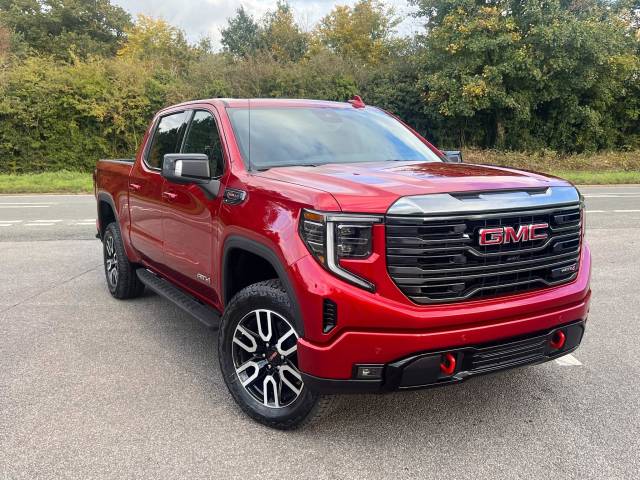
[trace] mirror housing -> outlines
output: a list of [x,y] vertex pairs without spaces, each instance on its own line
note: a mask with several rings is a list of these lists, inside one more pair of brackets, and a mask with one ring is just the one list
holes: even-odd
[[166,154],[163,159],[162,172],[162,176],[170,182],[178,184],[208,184],[211,179],[210,165],[208,156],[205,154]]
[[463,161],[462,152],[458,150],[459,151],[443,151],[444,154],[448,163],[462,163]]

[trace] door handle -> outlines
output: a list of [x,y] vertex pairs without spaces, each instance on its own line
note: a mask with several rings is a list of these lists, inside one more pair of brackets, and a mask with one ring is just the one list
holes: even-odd
[[169,200],[174,200],[178,197],[177,193],[172,192],[168,191],[170,192],[163,192],[162,194],[163,198],[165,198]]
[[131,183],[129,184],[130,190],[137,191],[141,190],[142,189],[142,185],[134,183]]

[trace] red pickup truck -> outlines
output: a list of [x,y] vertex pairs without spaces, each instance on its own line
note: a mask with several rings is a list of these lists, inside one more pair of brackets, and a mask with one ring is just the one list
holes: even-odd
[[247,414],[270,427],[295,428],[326,411],[334,393],[406,390],[455,383],[480,374],[557,358],[579,347],[590,307],[590,251],[584,239],[583,199],[575,187],[561,179],[511,169],[464,164],[458,152],[441,152],[393,115],[355,99],[347,103],[301,100],[217,99],[188,102],[159,111],[149,126],[135,160],[100,160],[95,171],[98,234],[103,243],[106,280],[111,295],[122,300],[140,295],[145,286],[169,299],[212,328],[219,328],[218,353],[221,372],[234,399]]

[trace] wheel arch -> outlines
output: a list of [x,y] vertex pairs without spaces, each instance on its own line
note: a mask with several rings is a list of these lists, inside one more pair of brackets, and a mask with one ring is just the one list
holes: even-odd
[[261,242],[237,235],[232,235],[225,241],[223,249],[223,256],[221,278],[221,289],[224,305],[227,305],[238,289],[234,289],[232,273],[233,266],[231,263],[235,252],[246,252],[251,255],[261,258],[265,262],[272,268],[276,278],[281,282],[290,299],[292,307],[296,316],[294,320],[301,336],[304,334],[304,324],[301,311],[293,285],[286,268],[281,260],[273,250]]
[[112,196],[106,192],[99,192],[97,198],[98,208],[97,208],[99,231],[100,239],[104,238],[104,233],[106,228],[111,221],[119,222],[118,213]]

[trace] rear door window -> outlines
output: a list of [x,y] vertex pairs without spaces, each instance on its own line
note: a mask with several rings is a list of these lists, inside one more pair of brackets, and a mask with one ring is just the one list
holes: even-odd
[[146,162],[149,167],[157,169],[161,169],[164,156],[166,154],[179,152],[181,140],[186,126],[187,116],[187,112],[180,112],[174,114],[168,115],[161,118],[154,133],[151,145],[146,158]]

